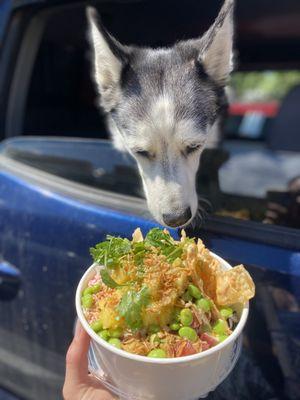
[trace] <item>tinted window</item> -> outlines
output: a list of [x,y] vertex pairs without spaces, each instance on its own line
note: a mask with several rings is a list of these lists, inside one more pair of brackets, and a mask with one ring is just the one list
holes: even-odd
[[225,201],[222,209],[217,210],[218,214],[233,216],[238,218],[255,220],[275,224],[300,227],[299,214],[300,174],[300,137],[297,132],[300,121],[298,109],[300,98],[300,71],[264,71],[264,72],[238,73],[233,76],[230,89],[231,104],[227,121],[225,125],[223,149],[228,158],[219,169],[219,175],[220,190]]
[[[86,40],[86,23],[83,9],[70,9],[64,12],[54,12],[48,19],[34,66],[30,85],[28,93],[23,131],[26,134],[33,134],[57,136],[107,137],[107,131],[103,119],[97,106],[97,99],[93,84],[91,80],[90,66],[88,58],[88,48]],[[69,22],[66,30],[66,18]]]
[[74,139],[62,138],[56,139],[36,138],[14,139],[6,142],[3,148],[3,152],[7,156],[25,164],[60,177],[96,188],[111,191],[117,193],[142,197],[142,191],[140,186],[140,182],[135,163],[131,157],[115,150],[110,141],[103,140],[83,139]]

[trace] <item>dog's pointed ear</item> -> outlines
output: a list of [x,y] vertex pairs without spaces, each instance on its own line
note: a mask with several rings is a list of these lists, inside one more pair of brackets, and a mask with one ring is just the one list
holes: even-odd
[[226,0],[215,22],[201,39],[201,50],[199,56],[199,60],[202,64],[208,75],[212,77],[217,82],[222,85],[225,85],[233,68],[233,35],[234,29],[233,24],[234,0]]
[[122,70],[127,61],[127,51],[125,47],[121,45],[118,41],[109,34],[102,25],[98,14],[95,8],[91,7],[87,7],[86,12],[89,30],[88,30],[90,42],[93,50],[94,76],[100,95],[101,101],[101,105],[107,113],[114,108],[118,100],[119,90],[119,86]]

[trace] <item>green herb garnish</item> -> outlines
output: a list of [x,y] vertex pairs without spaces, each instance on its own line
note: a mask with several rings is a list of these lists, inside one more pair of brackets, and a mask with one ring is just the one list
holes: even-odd
[[[171,235],[159,228],[153,228],[147,234],[144,241],[134,243],[125,238],[123,239],[119,237],[107,236],[105,241],[96,245],[95,247],[90,249],[90,252],[94,260],[94,262],[105,266],[108,270],[117,268],[122,266],[122,260],[127,256],[133,257],[133,260],[139,273],[143,274],[143,265],[144,259],[153,247],[157,248],[159,253],[165,256],[168,262],[172,263],[178,258],[180,259],[182,255],[184,246],[187,242],[181,243],[175,242]],[[106,281],[108,282],[107,286],[112,287],[116,287],[113,283],[109,273],[106,271]],[[193,241],[193,239],[186,239],[189,241]]]
[[132,249],[134,256],[134,260],[135,264],[140,268],[138,268],[140,271],[143,264],[144,258],[146,255],[148,251],[144,241],[142,242],[132,243]]
[[108,270],[105,268],[100,270],[100,273],[102,281],[105,285],[111,288],[115,288],[123,286],[124,285],[120,285],[115,281],[113,279],[110,275]]
[[183,250],[181,243],[175,243],[174,239],[169,234],[158,228],[154,228],[149,231],[145,239],[145,243],[151,246],[155,247],[160,248],[162,254],[166,256],[168,262],[173,262],[176,258],[181,257]]
[[118,307],[118,310],[121,316],[125,318],[125,321],[128,327],[134,330],[140,329],[142,326],[142,310],[150,301],[150,295],[148,287],[143,286],[140,291],[136,292],[132,290],[130,290],[123,295]]
[[106,237],[106,241],[98,244],[93,248],[90,249],[90,252],[95,262],[105,266],[112,269],[117,268],[120,264],[120,259],[125,256],[131,252],[131,242],[127,239],[123,239],[119,237],[108,236]]
[[159,247],[163,249],[167,246],[174,245],[174,241],[169,234],[163,231],[162,229],[158,228],[152,228],[148,233],[145,238],[145,243],[152,246],[157,247]]

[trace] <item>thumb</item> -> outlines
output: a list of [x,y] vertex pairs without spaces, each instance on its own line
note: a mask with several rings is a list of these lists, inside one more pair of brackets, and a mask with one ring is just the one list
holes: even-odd
[[69,382],[73,385],[80,384],[86,381],[88,374],[88,362],[87,355],[89,347],[90,342],[90,338],[81,325],[78,320],[75,331],[75,335],[71,344],[67,352],[66,359],[66,382]]

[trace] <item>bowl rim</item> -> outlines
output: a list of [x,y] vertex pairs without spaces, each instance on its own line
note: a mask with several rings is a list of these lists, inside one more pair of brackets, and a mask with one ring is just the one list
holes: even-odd
[[[81,305],[81,296],[82,288],[87,278],[94,269],[100,265],[94,263],[87,269],[81,278],[76,289],[75,304],[77,315],[84,329],[95,342],[107,350],[112,352],[121,357],[135,361],[150,364],[182,364],[190,361],[199,360],[209,356],[221,350],[237,339],[242,332],[247,320],[249,312],[249,301],[245,304],[241,313],[240,319],[236,327],[230,336],[222,342],[211,348],[202,352],[192,355],[174,358],[166,358],[158,359],[140,355],[133,354],[117,348],[111,345],[103,339],[98,336],[92,329],[85,318]],[[232,269],[233,267],[229,263],[219,256],[212,252],[209,253],[219,261],[225,269]]]

